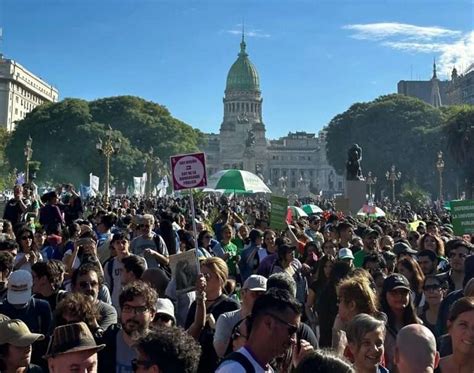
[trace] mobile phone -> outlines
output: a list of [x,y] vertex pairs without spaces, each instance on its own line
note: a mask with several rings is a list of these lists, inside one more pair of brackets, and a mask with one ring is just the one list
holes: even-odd
[[298,352],[300,351],[301,347],[301,337],[298,333],[297,335],[297,343],[296,347]]

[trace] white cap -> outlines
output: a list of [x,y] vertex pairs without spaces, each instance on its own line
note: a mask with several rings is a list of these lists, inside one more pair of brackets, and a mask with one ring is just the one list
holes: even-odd
[[33,279],[31,273],[25,270],[18,270],[11,273],[8,279],[8,283],[7,298],[8,302],[13,305],[23,305],[28,303],[31,298],[32,294]]
[[352,252],[353,251],[348,248],[341,248],[339,251],[338,255],[339,259],[354,259],[354,257]]
[[170,316],[174,321],[176,324],[176,320],[174,312],[174,306],[171,300],[166,298],[158,298],[156,304],[156,314],[164,314]]
[[254,275],[249,276],[245,282],[244,283],[242,289],[246,289],[252,291],[266,291],[267,289],[267,279],[263,276],[254,274]]

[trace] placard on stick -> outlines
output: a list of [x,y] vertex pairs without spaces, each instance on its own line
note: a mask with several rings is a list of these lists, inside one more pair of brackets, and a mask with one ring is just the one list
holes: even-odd
[[187,189],[207,187],[206,165],[205,158],[205,153],[193,153],[189,154],[178,155],[170,157],[173,184],[173,188],[175,191]]

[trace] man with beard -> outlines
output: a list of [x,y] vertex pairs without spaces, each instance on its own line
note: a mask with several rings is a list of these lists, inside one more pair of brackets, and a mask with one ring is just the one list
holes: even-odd
[[353,263],[356,268],[362,267],[365,256],[378,251],[378,244],[379,232],[371,228],[366,228],[362,234],[363,242],[364,245],[362,249],[355,254]]
[[422,271],[425,276],[432,275],[436,275],[437,273],[438,259],[435,253],[431,250],[426,249],[421,251],[420,251],[417,256],[418,260],[418,264],[419,264]]
[[73,291],[81,293],[89,297],[96,307],[100,315],[99,325],[102,330],[106,330],[110,326],[117,322],[117,313],[114,307],[98,299],[99,291],[104,281],[101,273],[95,264],[91,263],[83,264],[76,270],[74,272],[72,276],[72,285]]
[[156,291],[147,284],[141,281],[137,281],[126,285],[119,297],[119,303],[121,311],[120,320],[120,324],[112,325],[105,333],[101,343],[107,344],[105,349],[99,354],[99,372],[114,372],[118,373],[133,372],[132,365],[132,360],[138,358],[134,346],[139,338],[147,332],[155,315],[155,309],[158,297]]

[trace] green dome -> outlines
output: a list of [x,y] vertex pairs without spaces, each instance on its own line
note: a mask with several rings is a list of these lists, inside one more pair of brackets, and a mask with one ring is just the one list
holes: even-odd
[[255,67],[248,58],[248,55],[245,50],[246,46],[245,42],[243,39],[240,45],[241,49],[237,59],[232,66],[229,71],[227,78],[226,90],[235,90],[240,91],[244,90],[259,91],[259,79],[257,71]]

